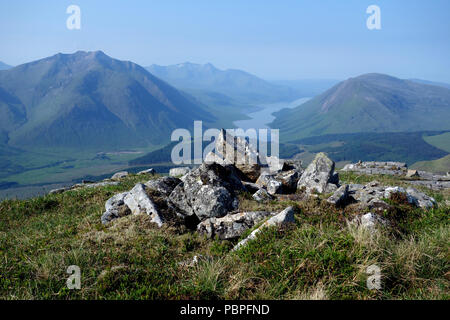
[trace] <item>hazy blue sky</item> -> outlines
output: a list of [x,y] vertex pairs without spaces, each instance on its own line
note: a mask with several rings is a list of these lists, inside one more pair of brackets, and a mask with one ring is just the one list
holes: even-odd
[[[254,1],[250,0],[176,0],[146,1],[58,0],[0,0],[0,61],[14,65],[45,57],[59,52],[70,53],[80,50],[102,50],[107,54],[118,59],[129,60],[146,66],[154,63],[164,65],[188,61],[198,63],[210,62],[220,68],[231,68],[242,69],[268,79],[335,78],[340,79],[368,72],[386,73],[404,78],[419,78],[450,82],[450,0],[333,0]],[[382,30],[369,31],[366,27],[366,8],[372,4],[380,5]],[[66,25],[66,8],[71,4],[79,5],[82,13],[81,30],[67,30]]]

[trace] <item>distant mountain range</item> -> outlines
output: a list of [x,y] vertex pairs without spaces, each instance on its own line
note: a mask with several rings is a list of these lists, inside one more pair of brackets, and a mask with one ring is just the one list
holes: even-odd
[[153,65],[147,68],[151,73],[178,88],[188,92],[194,95],[204,102],[231,104],[235,103],[247,104],[270,103],[284,101],[292,101],[301,97],[297,90],[287,86],[276,84],[266,81],[244,71],[231,69],[225,70],[221,70],[209,63],[204,65],[186,62],[180,64],[165,66]]
[[131,62],[115,60],[100,51],[94,52],[84,52],[80,51],[73,54],[59,54],[0,72],[0,137],[11,146],[31,148],[54,147],[93,149],[116,149],[152,145],[159,145],[169,140],[171,131],[176,128],[192,128],[194,120],[214,121],[215,117],[193,98],[154,76],[145,69]]
[[0,62],[0,70],[6,70],[12,68],[12,66],[6,64],[1,61]]
[[276,118],[270,125],[274,128],[280,128],[282,141],[293,140],[299,138],[332,134],[367,132],[405,132],[435,130],[450,130],[450,89],[443,87],[418,83],[414,81],[404,80],[381,74],[365,74],[342,82],[304,104],[293,109],[285,109],[275,114]]

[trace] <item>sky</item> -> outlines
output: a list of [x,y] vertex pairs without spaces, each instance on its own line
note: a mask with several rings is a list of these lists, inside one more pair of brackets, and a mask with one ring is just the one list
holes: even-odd
[[[322,79],[342,79],[370,72],[384,73],[403,78],[417,78],[450,83],[450,0],[444,0],[302,0],[279,0],[275,1],[255,0],[108,0],[41,0],[37,1],[21,0],[0,0],[0,60],[13,66],[60,53],[71,53],[81,50],[90,51],[101,50],[112,57],[123,60],[129,60],[144,66],[153,64],[166,65],[185,62],[210,63],[221,69],[241,69],[269,80]],[[66,27],[67,7],[72,4],[81,7],[81,30],[70,30]],[[369,30],[365,23],[370,15],[365,12],[369,5],[378,5],[381,11],[381,30]]]

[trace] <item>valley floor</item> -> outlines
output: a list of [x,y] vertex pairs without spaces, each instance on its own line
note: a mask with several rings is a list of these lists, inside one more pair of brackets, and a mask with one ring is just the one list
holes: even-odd
[[[102,226],[100,220],[106,200],[116,193],[130,189],[138,182],[147,181],[150,177],[131,175],[120,181],[120,185],[77,190],[26,200],[9,200],[0,202],[0,299],[446,299],[450,299],[449,258],[450,227],[448,218],[450,194],[448,189],[440,191],[426,191],[438,201],[438,207],[427,211],[416,209],[401,203],[394,204],[397,224],[394,229],[374,233],[346,224],[355,214],[329,206],[321,197],[304,201],[274,201],[264,204],[258,203],[245,193],[240,196],[240,210],[281,210],[289,206],[295,207],[295,225],[284,228],[267,228],[257,239],[238,251],[231,251],[236,241],[209,240],[193,232],[174,225],[157,229],[147,222],[149,216],[129,216],[118,219],[111,227]],[[365,183],[376,179],[382,183],[399,185],[405,183],[394,177],[357,175],[350,173],[341,173],[341,180],[347,183]],[[81,270],[81,290],[69,290],[66,285],[67,267],[77,265]],[[366,283],[368,277],[367,266],[376,265],[381,269],[381,290],[368,290]],[[194,256],[202,257],[197,264],[182,263],[191,261]],[[250,229],[240,239],[249,235]]]

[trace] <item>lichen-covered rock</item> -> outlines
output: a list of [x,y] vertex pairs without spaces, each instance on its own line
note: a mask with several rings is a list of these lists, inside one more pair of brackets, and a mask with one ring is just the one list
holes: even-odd
[[257,201],[260,202],[269,201],[274,199],[274,198],[267,190],[260,188],[262,189],[260,189],[252,195],[252,198]]
[[232,211],[237,209],[239,202],[235,192],[240,191],[244,191],[245,189],[236,172],[234,166],[222,166],[216,163],[208,164],[204,163],[198,168],[190,172],[185,176],[183,181],[175,187],[169,197],[171,203],[178,209],[180,213],[186,216],[196,215],[201,221],[211,217],[221,217]]
[[252,232],[249,236],[238,243],[233,249],[233,251],[237,250],[246,245],[250,241],[256,238],[257,236],[264,228],[272,226],[280,226],[296,222],[295,221],[293,207],[289,207],[273,216]]
[[321,193],[326,193],[333,192],[337,189],[336,182],[336,176],[334,172],[335,167],[335,163],[331,160],[323,153],[318,153],[315,158],[307,168],[301,176],[299,180],[297,185],[297,189],[303,190],[309,194],[314,192]]
[[165,176],[167,177],[162,177],[155,180],[151,180],[144,184],[149,189],[155,190],[165,196],[169,196],[176,186],[182,182],[180,179],[173,177]]
[[227,215],[221,218],[210,218],[200,223],[197,227],[197,231],[201,234],[203,234],[210,238],[217,236],[221,239],[232,239],[237,238],[243,234],[247,230],[253,227],[253,226],[267,217],[273,215],[271,212],[259,211],[257,212],[246,212]]
[[327,201],[327,202],[337,206],[343,205],[347,201],[349,193],[349,185],[345,184],[347,185],[343,185],[336,190],[333,194],[333,195],[328,198]]
[[436,201],[434,198],[430,197],[423,193],[415,189],[415,188],[410,187],[406,189],[406,192],[408,196],[408,201],[418,207],[425,209],[429,209],[435,206],[436,205]]

